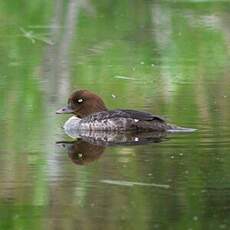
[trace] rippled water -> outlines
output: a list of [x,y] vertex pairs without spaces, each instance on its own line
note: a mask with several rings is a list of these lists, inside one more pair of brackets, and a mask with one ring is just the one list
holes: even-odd
[[[230,67],[229,60],[230,50],[229,3],[225,1],[166,1],[162,3],[155,1],[65,1],[50,1],[44,6],[44,0],[35,0],[24,6],[11,1],[0,3],[0,128],[0,229],[177,229],[229,229],[230,211],[230,141],[230,89]],[[128,108],[146,111],[163,116],[172,123],[182,126],[196,128],[197,132],[171,134],[154,136],[149,134],[120,136],[108,135],[88,137],[76,140],[68,136],[61,127],[69,115],[57,116],[54,112],[66,103],[67,97],[73,89],[87,88],[102,97],[109,108]]]

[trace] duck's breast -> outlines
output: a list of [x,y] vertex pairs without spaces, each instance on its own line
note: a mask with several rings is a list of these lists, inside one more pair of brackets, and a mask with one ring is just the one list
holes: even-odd
[[73,116],[69,118],[65,123],[63,127],[65,130],[75,129],[79,129],[80,125],[80,123],[81,119],[75,116]]

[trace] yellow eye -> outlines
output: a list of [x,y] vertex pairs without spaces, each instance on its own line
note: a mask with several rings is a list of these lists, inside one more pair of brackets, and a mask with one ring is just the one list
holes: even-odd
[[78,98],[78,103],[82,103],[83,101],[83,99],[81,97],[79,100]]

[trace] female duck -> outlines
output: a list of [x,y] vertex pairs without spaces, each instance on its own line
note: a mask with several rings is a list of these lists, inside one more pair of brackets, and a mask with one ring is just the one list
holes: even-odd
[[179,131],[190,132],[196,129],[184,128],[180,127],[167,123],[162,117],[145,112],[124,109],[110,110],[107,109],[103,101],[100,97],[93,93],[87,90],[80,90],[76,91],[69,97],[67,106],[60,109],[55,113],[59,114],[70,113],[76,115],[67,120],[64,126],[65,129],[74,129],[96,131],[102,130],[105,131],[126,131],[130,130],[139,131],[165,131],[172,132]]

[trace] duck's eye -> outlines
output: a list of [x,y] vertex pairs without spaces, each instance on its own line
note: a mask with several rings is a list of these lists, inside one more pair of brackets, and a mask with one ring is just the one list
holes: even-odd
[[81,98],[77,100],[78,103],[82,103],[83,101],[83,99]]

